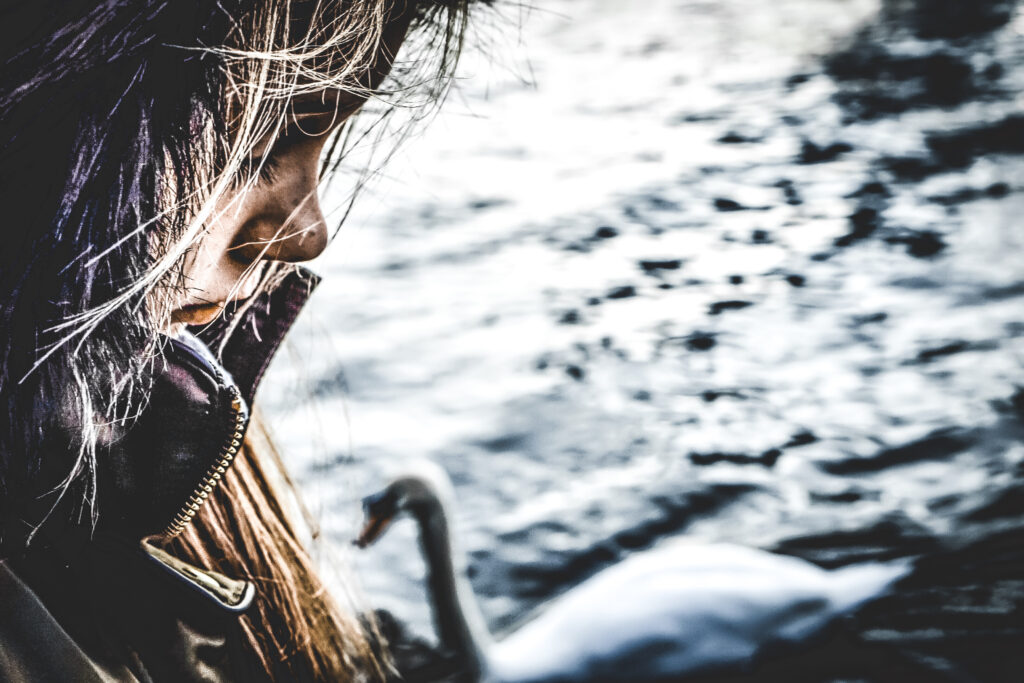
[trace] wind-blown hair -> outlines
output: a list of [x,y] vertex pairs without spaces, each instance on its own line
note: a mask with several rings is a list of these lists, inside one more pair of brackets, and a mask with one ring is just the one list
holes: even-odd
[[[202,0],[184,3],[161,0],[105,0],[90,5],[44,0],[7,7],[0,34],[5,53],[0,81],[0,195],[8,212],[0,256],[0,392],[5,420],[0,428],[0,495],[37,479],[38,463],[32,463],[42,437],[54,427],[73,434],[76,457],[65,477],[91,513],[94,494],[93,446],[108,422],[129,419],[143,407],[147,374],[160,345],[159,331],[167,328],[173,295],[187,285],[180,271],[186,254],[197,245],[220,199],[257,178],[247,159],[256,142],[286,126],[288,101],[297,94],[325,90],[364,91],[364,74],[377,55],[386,20],[408,4],[402,0]],[[405,76],[442,93],[465,23],[464,0],[416,3],[416,25],[438,27],[440,34],[421,41],[441,57],[413,61],[436,71]]]
[[[413,11],[412,27],[402,54],[412,57],[397,68],[403,83],[390,82],[388,96],[406,98],[422,113],[443,97],[461,44],[470,0],[97,0],[91,3],[44,0],[17,2],[3,1],[0,37],[0,200],[6,211],[0,250],[0,521],[19,520],[26,534],[11,534],[9,524],[0,524],[0,544],[26,544],[43,520],[22,508],[71,509],[78,522],[93,525],[103,505],[96,497],[96,449],[113,423],[128,422],[145,407],[151,370],[161,351],[173,301],[186,285],[182,267],[218,211],[228,211],[258,175],[249,155],[258,141],[285,129],[293,96],[327,89],[379,97],[381,92],[367,93],[367,73],[380,55],[382,34],[392,18]],[[356,118],[337,132],[324,170],[334,169],[350,143],[371,127]],[[313,672],[339,676],[352,668],[310,656]],[[56,433],[66,439],[66,448],[41,454]],[[267,268],[264,285],[271,286],[280,269]]]

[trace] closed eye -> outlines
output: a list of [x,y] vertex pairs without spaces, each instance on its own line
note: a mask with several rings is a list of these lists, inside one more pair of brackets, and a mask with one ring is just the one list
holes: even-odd
[[279,161],[276,155],[272,154],[268,154],[250,161],[251,165],[257,169],[257,178],[259,183],[271,183],[276,179],[279,166]]
[[250,179],[255,175],[255,185],[270,184],[276,179],[280,161],[274,151],[269,148],[263,155],[249,157],[234,177],[232,184],[234,190],[239,190],[246,186]]
[[247,177],[255,172],[258,184],[268,184],[274,181],[280,165],[279,155],[286,150],[293,144],[309,136],[295,127],[291,127],[266,147],[260,155],[250,157],[242,175]]

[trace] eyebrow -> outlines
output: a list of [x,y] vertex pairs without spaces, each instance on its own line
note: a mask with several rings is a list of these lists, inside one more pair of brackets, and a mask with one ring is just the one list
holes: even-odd
[[290,106],[290,113],[295,116],[306,116],[339,113],[348,113],[362,104],[362,98],[357,98],[350,93],[339,91],[324,93],[312,93],[295,97]]
[[314,92],[304,95],[300,95],[291,101],[291,112],[293,116],[307,116],[321,114],[331,114],[345,110],[346,93],[336,90],[332,92]]
[[340,108],[336,102],[326,103],[318,101],[311,101],[309,102],[296,102],[291,105],[290,111],[291,115],[298,116],[307,116],[329,114],[333,113]]
[[331,116],[333,120],[341,121],[352,115],[362,107],[364,100],[348,92],[338,90],[334,91],[316,92],[297,96],[290,102],[289,106],[287,123],[276,138],[260,140],[250,152],[250,158],[257,158],[265,156],[271,152],[282,137],[286,136],[293,125],[305,119]]

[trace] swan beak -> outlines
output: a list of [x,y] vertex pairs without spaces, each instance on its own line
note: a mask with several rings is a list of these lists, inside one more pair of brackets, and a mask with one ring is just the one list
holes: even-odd
[[394,518],[393,516],[380,516],[372,513],[368,513],[362,530],[354,544],[360,548],[365,548],[375,542],[384,532],[390,525]]
[[364,521],[363,529],[354,543],[357,547],[364,548],[376,541],[388,528],[398,512],[394,495],[388,489],[366,497],[362,502]]

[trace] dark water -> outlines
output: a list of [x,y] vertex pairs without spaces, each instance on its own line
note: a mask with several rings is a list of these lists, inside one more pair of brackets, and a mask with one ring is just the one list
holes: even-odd
[[[504,66],[473,62],[462,94],[392,171],[393,181],[363,203],[320,268],[328,277],[294,343],[297,361],[281,363],[263,397],[328,538],[341,546],[354,534],[359,500],[407,457],[430,457],[449,469],[459,494],[457,519],[473,582],[493,630],[508,628],[538,605],[624,557],[679,534],[762,547],[829,566],[901,557],[919,558],[896,593],[858,614],[853,630],[865,641],[897,653],[926,680],[1017,681],[1024,670],[1024,236],[1024,14],[1015,2],[824,0],[618,3],[561,2],[524,20],[521,38],[530,59]],[[396,613],[409,631],[427,636],[429,621],[412,530],[405,526],[356,561],[370,602]]]

